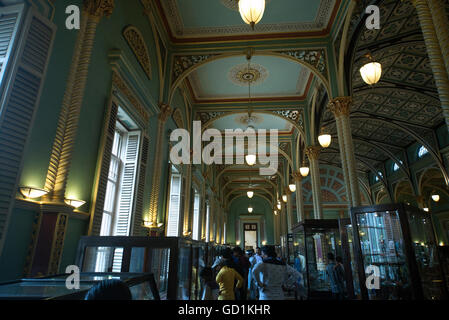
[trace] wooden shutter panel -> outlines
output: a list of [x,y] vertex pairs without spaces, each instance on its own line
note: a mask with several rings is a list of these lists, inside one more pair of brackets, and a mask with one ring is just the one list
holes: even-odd
[[140,133],[130,133],[128,137],[125,160],[123,171],[123,176],[121,182],[121,188],[117,218],[114,236],[129,236],[131,215],[133,206],[135,186],[137,170],[137,163],[140,140]]
[[114,139],[118,109],[118,105],[113,102],[108,105],[108,111],[106,115],[101,145],[103,146],[100,150],[100,160],[97,167],[97,172],[96,185],[94,189],[93,203],[91,211],[91,219],[89,231],[89,235],[96,236],[100,235],[101,226],[107,186],[109,170]]
[[138,174],[137,189],[136,195],[135,208],[132,220],[133,225],[132,234],[134,236],[145,236],[145,231],[142,226],[143,218],[143,210],[144,196],[146,175],[146,171],[148,159],[149,143],[149,139],[146,135],[142,135],[140,158]]
[[178,174],[173,174],[171,180],[169,212],[167,230],[167,236],[172,236],[177,237],[179,232],[180,201],[181,181],[181,176]]
[[[2,65],[1,78],[3,91],[0,102],[0,252],[5,238],[6,230],[17,189],[23,161],[23,154],[34,119],[36,109],[39,102],[49,58],[51,52],[55,30],[54,25],[45,18],[40,16],[33,8],[29,10],[22,27],[18,28],[16,24],[21,24],[19,12],[16,19],[11,12],[11,8],[0,8],[0,13],[7,11],[5,15],[0,16],[0,51],[3,56],[1,61]],[[11,34],[11,29],[20,31],[20,35],[13,39],[14,30]],[[8,58],[9,54],[14,51],[14,55]]]

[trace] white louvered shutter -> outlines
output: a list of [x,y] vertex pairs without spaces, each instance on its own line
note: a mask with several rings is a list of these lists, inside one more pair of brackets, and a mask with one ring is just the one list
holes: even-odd
[[34,119],[44,81],[55,32],[55,26],[45,18],[40,15],[31,7],[24,17],[20,11],[22,6],[0,7],[0,58],[1,68],[0,77],[2,89],[0,103],[0,253],[3,246],[10,214],[18,186],[23,160],[23,154]]
[[94,199],[94,211],[92,217],[89,235],[94,236],[100,235],[107,187],[108,181],[109,169],[111,161],[111,157],[114,140],[118,110],[118,105],[113,102],[108,107],[109,109],[105,119],[102,140],[103,150],[100,150],[101,159],[99,160],[98,169],[95,188],[94,186],[96,196]]
[[148,157],[149,145],[149,137],[143,134],[141,141],[141,146],[139,167],[138,174],[137,187],[134,213],[132,219],[132,225],[133,227],[131,232],[133,236],[141,236],[145,235],[145,231],[142,226],[143,218],[143,210],[144,196]]
[[180,203],[181,199],[180,195],[181,191],[181,174],[172,174],[171,182],[170,187],[170,193],[169,212],[167,228],[167,236],[177,237],[178,236],[180,220],[179,218],[180,214]]
[[140,132],[130,132],[128,136],[125,159],[123,166],[123,173],[120,185],[120,193],[115,230],[114,235],[117,236],[130,236],[131,215],[133,210],[133,206],[136,183],[137,168],[140,140]]

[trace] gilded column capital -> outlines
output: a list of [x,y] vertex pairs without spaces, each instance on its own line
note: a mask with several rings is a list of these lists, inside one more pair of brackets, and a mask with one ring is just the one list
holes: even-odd
[[294,171],[296,172],[292,172],[292,175],[295,181],[297,182],[301,182],[303,180],[303,176],[302,175],[299,171]]
[[160,112],[158,116],[158,120],[164,123],[168,120],[169,116],[171,115],[173,110],[172,109],[168,104],[160,104]]
[[310,160],[318,160],[321,151],[321,147],[317,146],[310,146],[306,148],[306,154]]
[[91,17],[96,19],[99,20],[104,16],[105,16],[109,17],[112,13],[115,5],[113,0],[85,0],[83,1],[84,5],[83,9],[85,13],[86,13]]
[[342,115],[348,115],[349,117],[350,110],[353,103],[352,97],[347,96],[345,97],[338,97],[331,100],[330,101],[328,105],[329,110],[333,113],[335,117],[338,117]]

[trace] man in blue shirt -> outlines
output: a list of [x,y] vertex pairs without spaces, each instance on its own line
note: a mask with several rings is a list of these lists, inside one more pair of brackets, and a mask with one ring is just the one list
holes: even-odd
[[329,277],[330,285],[333,299],[338,300],[342,300],[344,296],[344,275],[340,268],[337,268],[337,263],[336,265],[334,254],[329,252],[327,256],[328,260],[328,263],[326,267],[326,271]]

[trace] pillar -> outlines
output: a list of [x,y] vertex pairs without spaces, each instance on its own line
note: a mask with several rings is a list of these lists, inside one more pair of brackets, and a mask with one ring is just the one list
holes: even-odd
[[44,199],[63,203],[65,198],[65,194],[68,176],[72,158],[74,144],[76,139],[79,119],[85,91],[90,63],[97,27],[102,17],[111,15],[114,7],[114,0],[85,0],[84,3],[81,23],[76,42],[62,103],[62,106],[58,120],[55,141],[54,139],[45,185],[45,189],[49,191],[48,195]]
[[358,178],[356,168],[355,156],[350,124],[350,109],[352,105],[352,97],[337,97],[329,102],[329,109],[334,114],[336,121],[338,138],[342,163],[342,167],[344,175],[349,205],[353,207],[357,207],[361,205],[361,198]]
[[417,11],[431,67],[433,71],[435,83],[438,91],[445,120],[449,131],[449,58],[448,45],[449,34],[445,8],[442,0],[411,0]]
[[306,148],[306,153],[309,159],[311,179],[312,185],[313,203],[314,213],[314,219],[323,219],[322,203],[321,198],[320,174],[319,163],[320,147],[316,146],[310,146]]
[[292,227],[294,223],[293,224],[292,213],[293,209],[292,204],[292,200],[291,202],[292,196],[291,198],[291,193],[288,187],[286,187],[284,191],[284,194],[287,195],[287,203],[285,204],[286,206],[287,224],[287,234],[292,232]]
[[293,174],[296,186],[296,209],[297,207],[296,215],[297,213],[296,218],[298,223],[303,221],[305,219],[304,208],[304,201],[302,185],[302,181],[303,177],[299,171],[293,172]]
[[190,237],[192,236],[192,215],[193,211],[191,207],[191,195],[192,181],[191,183],[192,177],[192,166],[189,164],[184,165],[185,179],[185,183],[184,190],[185,194],[184,199],[183,213],[182,219],[183,217],[183,233],[182,231],[183,236]]
[[152,178],[152,187],[150,195],[150,208],[149,206],[150,213],[149,215],[153,226],[157,226],[159,202],[160,193],[161,175],[163,168],[162,157],[161,157],[163,145],[164,133],[165,124],[168,118],[171,114],[172,110],[169,105],[161,104],[160,107],[160,112],[158,116],[156,137],[156,141],[154,163]]

